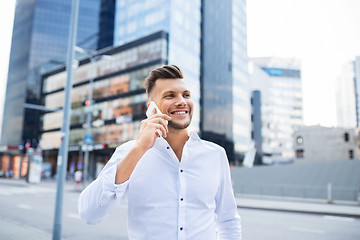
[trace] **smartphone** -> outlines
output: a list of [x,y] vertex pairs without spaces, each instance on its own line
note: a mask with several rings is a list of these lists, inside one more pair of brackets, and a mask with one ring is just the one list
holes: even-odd
[[[151,101],[149,106],[146,112],[146,116],[149,117],[154,114],[153,110],[156,109],[155,113],[162,113],[158,107],[155,103],[154,101]],[[162,137],[162,133],[158,128],[157,131],[160,137],[161,135]],[[165,119],[166,124],[168,123],[167,119],[166,121]]]

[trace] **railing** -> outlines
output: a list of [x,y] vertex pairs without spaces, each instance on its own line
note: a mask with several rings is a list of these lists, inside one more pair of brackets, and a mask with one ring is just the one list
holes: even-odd
[[233,183],[234,192],[236,195],[240,194],[244,194],[266,196],[290,197],[297,198],[301,198],[324,199],[329,202],[334,201],[359,201],[360,193],[359,188],[351,187],[333,186],[329,183],[328,185],[324,186],[307,186],[299,185],[277,184],[249,184]]

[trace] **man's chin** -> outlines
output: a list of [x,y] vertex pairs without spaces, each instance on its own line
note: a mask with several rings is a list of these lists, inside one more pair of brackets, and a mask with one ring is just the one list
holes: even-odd
[[184,123],[180,123],[169,121],[168,123],[168,127],[173,129],[180,130],[186,129],[190,124],[191,121],[186,122]]

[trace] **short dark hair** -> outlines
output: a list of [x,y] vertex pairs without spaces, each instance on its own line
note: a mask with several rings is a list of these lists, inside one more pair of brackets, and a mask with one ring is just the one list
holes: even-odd
[[183,79],[183,74],[181,70],[178,66],[174,65],[165,65],[163,66],[155,69],[151,71],[144,81],[144,86],[146,90],[148,97],[153,88],[157,80],[157,79],[161,78],[168,79],[179,79],[177,78]]

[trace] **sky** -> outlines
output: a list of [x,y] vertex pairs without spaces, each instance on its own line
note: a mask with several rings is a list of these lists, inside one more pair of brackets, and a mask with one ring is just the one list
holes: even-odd
[[247,0],[248,30],[248,57],[262,57],[266,56],[283,57],[295,57],[301,60],[302,64],[303,101],[305,125],[336,126],[336,113],[334,81],[341,72],[342,67],[345,63],[355,60],[355,55],[360,56],[360,0]]
[[1,137],[2,120],[3,108],[7,77],[9,57],[10,51],[12,32],[14,14],[15,4],[15,0],[7,0],[5,1],[1,1],[0,6],[0,27],[1,31],[0,46],[0,135]]
[[[355,59],[355,56],[360,56],[360,0],[247,0],[247,11],[248,53],[249,57],[262,57],[266,56],[283,57],[295,57],[301,60],[302,64],[303,99],[304,103],[304,120],[306,125],[336,126],[336,119],[334,91],[334,80],[339,75],[344,64]],[[0,27],[2,35],[0,39],[0,127],[2,118],[4,97],[5,93],[14,13],[15,0],[0,1]]]

